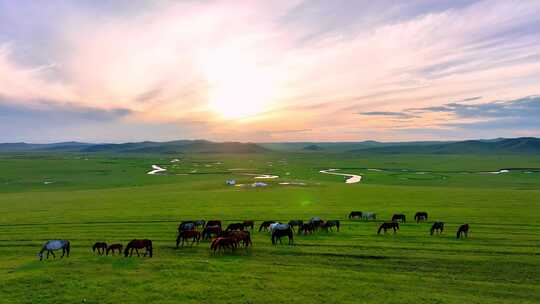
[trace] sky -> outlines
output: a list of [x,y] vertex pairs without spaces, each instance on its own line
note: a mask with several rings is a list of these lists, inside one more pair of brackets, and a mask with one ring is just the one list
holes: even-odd
[[469,1],[457,0],[364,1],[360,0],[187,1],[93,0],[63,1],[0,0],[0,142],[57,142],[61,141],[120,142],[148,140],[205,139],[217,141],[270,142],[295,141],[363,141],[452,140],[482,138],[540,136],[540,0]]

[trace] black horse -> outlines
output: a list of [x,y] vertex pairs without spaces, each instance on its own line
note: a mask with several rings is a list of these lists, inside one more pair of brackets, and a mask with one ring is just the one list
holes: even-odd
[[464,224],[460,226],[457,232],[457,239],[459,239],[460,238],[462,234],[466,237],[468,237],[469,227],[469,225],[468,224]]
[[105,254],[107,250],[108,247],[106,243],[104,242],[97,242],[93,245],[92,250],[95,254],[96,250],[98,254],[101,255]]
[[139,255],[138,249],[146,248],[146,251],[144,255],[145,256],[149,255],[150,259],[153,255],[153,252],[152,241],[148,239],[134,239],[128,243],[124,251],[124,256],[127,257],[131,257],[134,249],[135,249],[138,257]]
[[415,220],[418,224],[421,221],[427,221],[428,219],[428,213],[426,212],[417,212],[414,217]]
[[393,229],[395,234],[398,229],[399,231],[399,223],[397,222],[386,222],[381,224],[377,232],[377,234],[380,234],[381,230],[385,230],[384,231],[385,234],[387,231],[387,229]]
[[270,225],[274,223],[276,223],[276,221],[263,221],[260,226],[259,228],[259,232],[264,231],[262,230],[267,231],[268,231]]
[[360,211],[351,211],[348,217],[349,219],[356,218],[361,218],[362,216],[362,212]]
[[302,223],[303,225],[303,220],[290,220],[288,223],[289,226],[293,227],[297,226],[295,227],[301,227]]
[[289,238],[289,245],[292,245],[293,243],[293,231],[291,227],[289,225],[288,228],[284,229],[277,229],[273,230],[271,240],[272,240],[272,244],[275,245],[277,240],[279,240],[280,244],[282,244],[281,237],[286,236]]
[[301,224],[298,229],[298,233],[299,235],[303,233],[306,235],[308,234],[312,234],[315,230],[315,228],[312,223],[303,223],[305,224]]
[[404,223],[406,222],[406,216],[403,214],[395,214],[391,217],[393,218],[390,220],[394,222],[399,220],[400,221]]
[[244,223],[232,223],[227,226],[226,231],[230,231],[237,230],[243,231],[244,229]]
[[219,226],[221,229],[222,225],[222,224],[220,220],[211,220],[207,221],[204,227],[206,228],[210,226]]
[[329,220],[327,221],[322,223],[321,226],[326,232],[331,231],[332,229],[332,227],[336,227],[337,231],[338,232],[339,232],[340,226],[340,221],[338,220]]
[[430,230],[430,234],[433,235],[436,230],[437,232],[438,233],[442,233],[444,229],[444,222],[434,222]]

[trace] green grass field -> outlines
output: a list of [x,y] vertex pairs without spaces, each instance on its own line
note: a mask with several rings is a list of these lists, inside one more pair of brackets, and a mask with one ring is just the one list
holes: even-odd
[[[540,303],[540,156],[470,156],[420,155],[356,156],[347,154],[291,153],[271,153],[260,155],[132,156],[61,154],[0,154],[0,302],[5,303],[473,303]],[[342,231],[295,237],[295,246],[271,245],[269,233],[253,232],[253,248],[217,255],[210,254],[208,241],[191,248],[175,249],[176,227],[182,219],[221,219],[227,223],[246,219],[273,220],[308,219],[313,216],[342,220]],[[90,250],[95,241],[126,244],[132,238],[151,238],[154,242],[154,258],[95,256]],[[346,217],[351,210],[376,211],[380,220],[389,219],[393,213],[405,213],[410,221],[396,234],[376,235],[377,222],[348,221]],[[71,240],[72,250],[70,258],[39,262],[36,255],[44,241],[58,238]],[[416,211],[428,211],[432,220],[444,220],[447,230],[442,236],[429,236],[429,223],[414,224],[411,219]],[[280,179],[264,181],[270,186],[258,188],[225,186],[225,180],[233,178],[243,184],[254,183],[253,176],[244,174],[278,174]],[[345,185],[343,177],[321,174],[319,170],[337,167],[341,172],[363,175],[362,183]],[[471,224],[470,238],[456,241],[455,230],[463,223]],[[165,175],[146,175],[153,163],[167,168]],[[504,168],[515,168],[507,173],[497,174],[489,173]],[[306,185],[279,185],[280,182],[302,182]],[[182,159],[177,163],[169,163],[176,156]]]

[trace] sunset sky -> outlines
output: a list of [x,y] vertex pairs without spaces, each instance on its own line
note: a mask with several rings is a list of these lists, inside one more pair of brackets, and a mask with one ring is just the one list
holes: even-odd
[[320,0],[316,1],[135,1],[21,1],[0,0],[0,142],[51,142],[73,140],[91,142],[114,142],[203,138],[218,141],[354,141],[371,140],[392,141],[540,136],[540,1],[463,1],[459,0],[401,1]]

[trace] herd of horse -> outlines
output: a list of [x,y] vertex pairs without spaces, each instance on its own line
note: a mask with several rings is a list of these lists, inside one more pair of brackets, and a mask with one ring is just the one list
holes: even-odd
[[[222,252],[229,250],[233,251],[239,247],[247,248],[252,245],[251,236],[255,226],[255,221],[249,220],[228,224],[224,230],[220,220],[190,220],[179,223],[176,241],[176,248],[182,247],[190,241],[190,246],[197,244],[202,240],[211,240],[210,249],[213,253]],[[264,221],[260,224],[258,232],[270,232],[272,245],[282,244],[282,238],[287,236],[289,245],[294,245],[294,233],[307,235],[320,231],[330,232],[335,230],[340,231],[340,220],[324,220],[319,217],[312,217],[309,221],[291,220],[287,223],[276,221]],[[153,250],[152,241],[148,239],[134,239],[128,243],[124,249],[122,244],[113,244],[109,245],[105,242],[96,242],[92,247],[92,251],[100,255],[114,255],[117,250],[120,255],[123,249],[124,257],[131,257],[134,251],[140,257],[139,249],[145,249],[144,256],[153,257]],[[62,257],[70,255],[70,242],[66,240],[50,240],[44,244],[38,255],[41,261],[46,250],[48,259],[50,254],[55,258],[54,250],[62,250]],[[406,223],[406,214],[393,214],[391,220],[381,223],[376,234],[392,229],[395,234],[399,229],[399,223]],[[353,211],[349,213],[348,219],[376,220],[376,213],[372,212]],[[436,221],[431,225],[430,235],[444,233],[444,222]],[[469,225],[464,223],[458,229],[456,238],[468,237]],[[415,214],[414,219],[418,223],[428,220],[428,213],[422,211]]]

